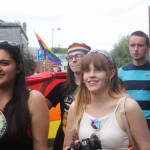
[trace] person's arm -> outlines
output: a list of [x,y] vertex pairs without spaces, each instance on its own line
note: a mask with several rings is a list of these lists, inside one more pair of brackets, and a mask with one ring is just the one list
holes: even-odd
[[33,150],[46,150],[48,149],[47,146],[48,133],[49,127],[49,114],[48,109],[46,104],[45,99],[41,93],[37,91],[33,90],[30,93],[30,97],[28,103],[30,113],[31,117],[31,126],[33,142]]
[[150,150],[150,134],[147,124],[146,120],[140,107],[136,101],[129,98],[127,98],[125,104],[125,108],[127,116],[127,119],[129,123],[131,133],[133,137],[137,143],[140,149],[141,150]]
[[48,94],[45,99],[49,109],[53,108],[51,107],[56,107],[58,103],[60,103],[62,91],[61,89],[62,85],[62,83],[60,83],[56,85]]
[[63,150],[67,150],[69,148],[71,143],[78,140],[78,134],[75,130],[74,128],[73,130],[74,120],[74,114],[73,116],[74,112],[74,102],[73,102],[70,107],[69,110],[67,120],[67,125],[65,135],[63,147]]
[[54,73],[52,77],[53,78],[51,78],[48,80],[42,83],[41,84],[41,85],[38,90],[39,91],[40,91],[43,95],[48,85],[54,81],[55,77]]
[[51,101],[46,98],[45,98],[49,111],[53,106],[54,108],[54,106]]

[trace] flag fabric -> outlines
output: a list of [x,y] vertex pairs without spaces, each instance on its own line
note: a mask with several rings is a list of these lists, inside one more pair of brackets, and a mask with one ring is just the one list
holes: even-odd
[[36,36],[39,44],[40,45],[40,49],[43,51],[44,55],[44,57],[47,56],[50,61],[55,63],[59,65],[60,65],[62,61],[54,54],[51,50],[43,41],[39,36],[35,33]]
[[[48,95],[48,94],[54,87],[60,83],[64,82],[66,81],[67,73],[68,72],[45,72],[41,73],[31,76],[25,78],[26,81],[29,89],[39,90],[41,86],[42,83],[49,80],[54,76],[55,76],[55,79],[50,83],[49,84],[45,90],[43,94],[44,96]],[[49,124],[48,143],[48,149],[52,149],[53,142],[56,136],[57,131],[60,124],[60,119],[61,121],[60,114],[60,105],[59,103],[56,107],[49,110],[50,117],[49,120],[50,123]]]

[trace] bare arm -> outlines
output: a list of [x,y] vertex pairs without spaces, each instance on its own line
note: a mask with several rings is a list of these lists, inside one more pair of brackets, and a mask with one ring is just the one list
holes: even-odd
[[146,120],[140,107],[137,102],[129,98],[127,98],[125,105],[125,107],[127,115],[128,123],[129,121],[130,130],[132,134],[140,149],[141,150],[150,150],[150,134],[147,124]]
[[73,114],[74,112],[74,103],[72,103],[69,109],[67,121],[67,125],[66,130],[64,141],[63,150],[67,150],[70,146],[71,143],[77,140],[78,140],[78,133],[74,130],[76,129],[72,129],[72,128],[74,124]]
[[49,114],[47,106],[45,100],[43,96],[40,92],[34,90],[30,92],[29,105],[29,109],[31,116],[31,127],[32,131],[33,145],[33,149],[36,150],[47,150],[47,141],[48,137],[49,123]]

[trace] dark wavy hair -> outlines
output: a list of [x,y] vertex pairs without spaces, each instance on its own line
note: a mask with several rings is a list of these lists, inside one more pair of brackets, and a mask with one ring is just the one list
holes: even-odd
[[23,140],[24,139],[26,139],[27,133],[27,129],[30,124],[30,118],[28,106],[29,91],[26,84],[25,77],[24,66],[22,57],[21,52],[21,50],[19,46],[15,46],[11,45],[6,42],[2,42],[4,43],[0,43],[0,49],[6,51],[16,63],[16,67],[19,68],[21,64],[22,66],[21,72],[16,75],[15,83],[11,100],[7,103],[5,107],[3,112],[6,118],[7,122],[7,134],[8,138],[13,137],[11,136],[16,137]]

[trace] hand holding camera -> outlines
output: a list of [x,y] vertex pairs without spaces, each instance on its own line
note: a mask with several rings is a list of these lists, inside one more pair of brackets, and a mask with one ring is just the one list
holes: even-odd
[[73,142],[67,150],[102,150],[101,143],[99,139],[93,139],[85,138],[87,139],[83,139],[82,142],[76,142],[78,143]]

